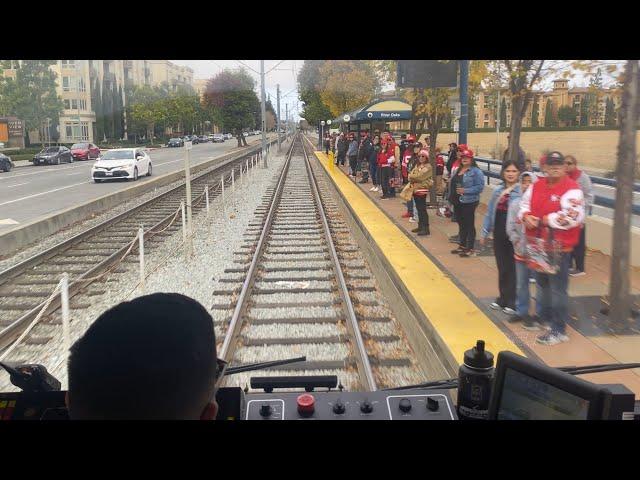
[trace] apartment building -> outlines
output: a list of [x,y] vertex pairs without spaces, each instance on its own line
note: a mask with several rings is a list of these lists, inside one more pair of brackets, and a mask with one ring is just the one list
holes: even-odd
[[[533,117],[534,112],[537,112],[537,126],[545,126],[545,115],[548,102],[554,119],[554,123],[558,121],[558,110],[564,106],[574,107],[577,113],[576,124],[583,125],[581,116],[585,113],[581,107],[585,99],[593,95],[591,89],[584,87],[578,87],[570,88],[567,79],[558,79],[553,81],[553,88],[549,91],[534,91],[532,99],[527,106],[523,120],[523,127],[529,127],[534,126]],[[496,115],[497,92],[479,91],[475,97],[475,128],[496,128]],[[612,100],[615,112],[619,109],[621,102],[621,92],[613,89],[601,89],[596,93],[597,105],[595,109],[591,108],[588,122],[589,126],[605,126],[605,114],[607,101]],[[506,125],[500,125],[505,128],[509,127],[511,122],[511,97],[507,88],[500,91],[500,109],[506,107],[506,113],[500,117],[506,120]]]
[[[52,141],[52,137],[57,138],[59,143],[72,143],[82,141],[93,142],[103,140],[96,138],[96,113],[91,101],[97,94],[91,90],[97,85],[115,92],[122,92],[122,105],[126,105],[125,84],[157,86],[166,81],[174,91],[179,85],[188,85],[193,87],[193,70],[188,67],[179,66],[165,60],[59,60],[49,68],[55,72],[57,80],[57,92],[64,104],[64,110],[56,121],[51,121],[38,130],[29,132],[30,142],[37,143]],[[15,69],[6,69],[2,74],[15,78]],[[125,119],[125,137],[126,135],[126,117]]]

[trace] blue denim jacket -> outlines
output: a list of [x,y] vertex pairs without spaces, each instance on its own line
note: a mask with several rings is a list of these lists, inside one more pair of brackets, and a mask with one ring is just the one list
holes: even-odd
[[[495,219],[495,211],[498,199],[505,188],[504,183],[495,189],[490,200],[483,222],[481,236],[485,239],[493,230]],[[521,196],[520,184],[517,184],[515,188],[511,192],[509,198],[509,206],[515,200],[519,200]]]
[[460,203],[467,204],[477,202],[479,201],[480,195],[484,188],[485,182],[485,177],[481,170],[477,167],[472,167],[463,174],[462,185],[464,189],[464,193],[460,198]]

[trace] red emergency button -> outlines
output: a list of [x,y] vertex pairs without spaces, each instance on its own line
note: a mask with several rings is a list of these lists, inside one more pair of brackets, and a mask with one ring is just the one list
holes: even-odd
[[315,408],[315,400],[312,394],[303,394],[297,397],[297,405],[298,413],[302,416],[307,417],[311,416],[314,412]]

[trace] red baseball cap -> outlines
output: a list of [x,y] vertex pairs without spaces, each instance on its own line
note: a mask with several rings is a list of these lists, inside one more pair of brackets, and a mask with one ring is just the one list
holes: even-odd
[[461,151],[461,158],[467,157],[469,158],[473,158],[474,156],[474,152],[471,150],[467,148],[465,148],[465,149]]

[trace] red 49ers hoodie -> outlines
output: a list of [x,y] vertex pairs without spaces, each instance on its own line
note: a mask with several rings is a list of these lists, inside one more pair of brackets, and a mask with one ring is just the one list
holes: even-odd
[[[571,251],[579,241],[580,233],[580,228],[584,221],[585,215],[583,194],[577,182],[566,176],[554,185],[549,185],[546,177],[541,178],[527,189],[521,201],[518,219],[522,220],[525,215],[529,214],[539,218],[542,223],[542,217],[547,216],[548,226],[554,230],[554,239],[561,243],[563,251]],[[540,229],[526,229],[526,236],[531,237],[536,237],[540,235]]]

